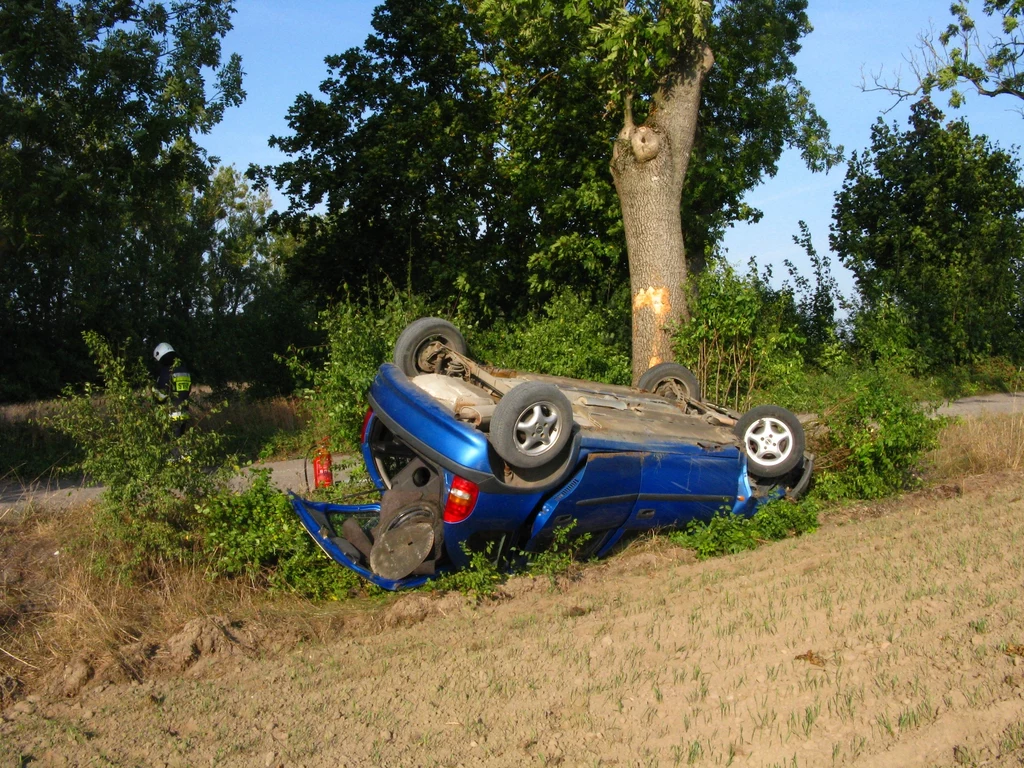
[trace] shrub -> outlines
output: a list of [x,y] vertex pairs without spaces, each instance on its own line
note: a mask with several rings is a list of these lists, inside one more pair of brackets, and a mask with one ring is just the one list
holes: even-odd
[[495,560],[494,543],[490,542],[482,551],[471,551],[466,542],[461,543],[463,551],[470,559],[469,565],[459,570],[450,572],[428,582],[424,586],[425,590],[441,592],[457,591],[477,599],[493,596],[504,577]]
[[918,375],[926,368],[925,362],[918,353],[913,350],[914,337],[910,319],[905,309],[888,296],[883,296],[873,307],[862,306],[855,308],[851,321],[855,354],[867,364],[882,364],[890,370],[903,374]]
[[472,339],[472,351],[499,366],[574,378],[629,385],[631,377],[629,317],[608,307],[592,305],[588,296],[566,291],[552,299],[540,314],[532,314],[518,324],[500,323],[489,331],[475,335]]
[[527,572],[532,576],[546,576],[554,588],[559,576],[571,576],[578,567],[577,560],[580,552],[584,550],[592,537],[591,532],[573,536],[572,532],[578,523],[574,520],[572,523],[555,529],[550,544],[541,551],[527,554]]
[[169,407],[153,404],[149,391],[151,383],[140,360],[128,361],[97,334],[85,333],[85,341],[100,373],[101,385],[86,385],[80,393],[67,389],[59,412],[47,420],[47,424],[74,439],[84,455],[76,467],[104,487],[102,507],[96,523],[104,534],[129,545],[139,565],[150,557],[184,559],[195,547],[195,504],[223,484],[225,476],[219,451],[219,434],[190,428],[179,438],[173,438]]
[[792,536],[812,532],[818,528],[818,504],[809,498],[796,502],[782,499],[765,504],[751,517],[736,514],[728,510],[719,511],[709,521],[690,521],[685,531],[670,533],[670,539],[681,546],[695,550],[697,557],[702,559],[754,549],[762,542],[779,540]]
[[910,394],[899,387],[899,378],[880,368],[851,374],[848,383],[847,394],[820,414],[817,436],[812,438],[813,447],[818,456],[816,471],[816,493],[826,499],[855,498],[877,498],[895,493],[916,483],[913,472],[924,454],[936,445],[937,436],[944,420],[931,418]]
[[740,408],[748,406],[755,389],[769,387],[796,374],[804,364],[799,350],[803,340],[798,334],[792,295],[774,293],[757,274],[755,264],[746,276],[738,275],[728,263],[717,263],[708,268],[691,281],[690,320],[675,330],[674,343],[677,359],[691,368],[703,384],[705,396],[710,400]]
[[356,574],[328,559],[310,538],[297,517],[288,498],[270,482],[269,470],[251,470],[248,489],[238,493],[225,490],[207,499],[197,510],[203,528],[203,544],[214,575],[246,576],[257,584],[276,590],[292,591],[313,599],[343,599],[362,586]]
[[306,386],[301,393],[308,400],[312,414],[312,428],[319,435],[330,434],[335,441],[354,442],[360,430],[367,406],[365,395],[380,365],[393,358],[394,343],[406,325],[419,317],[430,314],[424,302],[416,296],[404,296],[389,285],[377,295],[365,295],[363,304],[348,296],[319,315],[318,326],[327,338],[322,347],[294,352],[287,362],[296,378]]

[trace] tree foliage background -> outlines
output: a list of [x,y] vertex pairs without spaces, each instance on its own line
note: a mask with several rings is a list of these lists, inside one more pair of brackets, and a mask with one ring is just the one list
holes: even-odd
[[[651,74],[682,32],[664,29],[639,7],[625,20],[607,3],[591,12],[543,2],[480,2],[388,0],[374,11],[373,30],[363,46],[328,58],[328,76],[321,85],[322,98],[302,93],[287,113],[292,134],[270,140],[291,158],[279,165],[250,169],[261,184],[279,184],[290,202],[277,221],[302,240],[289,268],[330,297],[382,274],[434,298],[457,296],[484,311],[520,316],[566,287],[591,290],[597,300],[624,299],[628,273],[621,213],[608,165],[622,107],[610,94],[608,57],[621,59],[626,45],[646,63],[634,74],[627,63],[610,67],[637,78],[637,116],[645,114],[641,97],[655,87]],[[758,219],[760,213],[742,201],[743,194],[773,172],[785,146],[801,146],[810,162],[821,167],[838,158],[806,92],[796,79],[792,58],[810,27],[802,0],[745,0],[715,4],[707,34],[716,51],[716,64],[707,78],[694,157],[681,210],[691,257],[699,266],[714,250],[725,228],[735,221]],[[629,23],[643,39],[615,42]]]
[[177,0],[168,3],[137,0],[8,0],[0,6],[0,320],[0,400],[44,396],[94,374],[81,334],[95,330],[112,339],[130,339],[138,351],[165,339],[180,347],[193,364],[224,359],[224,339],[211,350],[210,337],[219,325],[237,339],[229,327],[261,283],[269,282],[270,242],[258,232],[269,203],[249,193],[235,173],[219,172],[196,140],[244,98],[240,58],[222,56],[221,41],[231,26],[232,3],[225,0]]
[[891,336],[903,324],[907,325],[907,345],[918,355],[920,371],[965,363],[992,354],[1019,359],[1024,353],[1024,194],[1019,159],[972,132],[964,119],[943,124],[943,114],[926,99],[913,106],[908,131],[880,121],[873,127],[871,148],[852,157],[843,187],[836,199],[831,243],[845,265],[852,270],[863,305],[860,311],[879,319],[889,315],[897,325],[885,332]]
[[[783,149],[796,146],[813,168],[826,168],[840,157],[795,72],[794,56],[811,28],[806,0],[557,4],[539,0],[384,0],[364,46],[329,57],[321,94],[300,93],[288,113],[290,134],[270,139],[288,158],[279,165],[248,169],[254,189],[233,169],[222,169],[201,147],[202,135],[243,99],[241,62],[220,49],[235,7],[229,0],[9,0],[0,7],[0,203],[0,400],[41,397],[94,375],[81,334],[92,330],[142,356],[158,341],[171,340],[204,383],[244,380],[281,391],[293,382],[274,354],[324,338],[315,313],[394,285],[419,307],[468,319],[496,338],[537,339],[530,324],[564,322],[570,297],[593,308],[619,353],[628,354],[629,270],[622,209],[608,164],[627,113],[640,128],[652,122],[680,65],[679,44],[713,51],[714,65],[701,80],[697,128],[678,212],[691,268],[717,258],[720,238],[730,224],[760,218],[743,196],[775,170]],[[908,132],[878,123],[870,149],[855,156],[836,207],[832,245],[856,275],[859,306],[852,331],[866,349],[884,350],[896,343],[924,369],[967,362],[987,354],[1022,357],[1020,167],[1016,158],[922,104]],[[802,359],[813,362],[847,339],[837,317],[835,283],[803,228],[797,241],[811,256],[814,283],[792,274],[804,297],[779,316],[796,318]],[[1014,49],[1019,5],[991,0],[984,11],[1001,17],[1010,51]],[[273,213],[267,191],[275,183],[287,195],[287,209]]]

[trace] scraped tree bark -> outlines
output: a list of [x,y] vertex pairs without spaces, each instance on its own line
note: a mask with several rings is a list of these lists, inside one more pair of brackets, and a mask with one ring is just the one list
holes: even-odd
[[696,134],[702,81],[714,62],[712,51],[705,45],[664,79],[654,96],[652,109],[641,126],[634,123],[631,102],[627,96],[623,126],[612,149],[611,170],[622,211],[629,263],[632,304],[632,367],[634,383],[648,368],[672,358],[670,329],[674,324],[689,319],[684,289],[687,276],[686,258],[680,211],[682,191]]

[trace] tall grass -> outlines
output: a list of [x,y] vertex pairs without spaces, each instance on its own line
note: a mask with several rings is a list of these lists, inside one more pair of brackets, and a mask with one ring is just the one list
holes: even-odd
[[988,414],[983,416],[958,420],[946,427],[940,438],[940,446],[928,455],[927,473],[928,479],[941,480],[991,473],[1024,470],[1024,411],[1005,415]]
[[[285,459],[303,456],[316,436],[307,434],[310,420],[304,402],[298,397],[276,397],[265,399],[252,399],[240,393],[212,393],[200,390],[194,394],[193,414],[195,429],[216,431],[225,438],[224,450],[245,459]],[[81,451],[72,439],[44,422],[58,413],[62,401],[49,400],[0,406],[0,483],[26,484],[61,473],[81,460]],[[211,413],[211,405],[223,406]]]
[[278,397],[254,400],[244,397],[229,398],[221,409],[205,418],[198,426],[216,431],[224,437],[226,452],[248,459],[287,459],[302,455],[315,437],[305,434],[310,425],[310,418],[304,402],[299,397]]
[[51,400],[3,406],[0,410],[0,482],[17,483],[27,483],[52,475],[62,467],[68,466],[80,460],[81,455],[73,440],[44,425],[43,421],[56,413],[59,401]]

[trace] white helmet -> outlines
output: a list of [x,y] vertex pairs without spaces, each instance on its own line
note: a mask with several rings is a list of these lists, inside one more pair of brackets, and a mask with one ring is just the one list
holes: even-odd
[[166,355],[175,353],[175,351],[169,343],[161,343],[154,349],[153,356],[158,363]]

